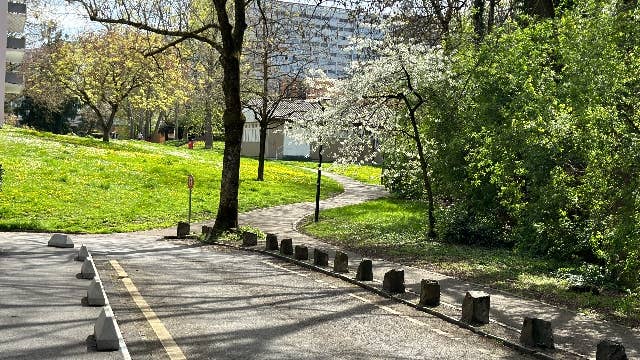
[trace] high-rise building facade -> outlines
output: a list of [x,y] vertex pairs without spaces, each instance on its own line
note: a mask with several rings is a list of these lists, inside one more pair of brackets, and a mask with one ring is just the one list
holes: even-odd
[[[251,47],[260,48],[260,42],[265,41],[264,32],[270,32],[268,37],[273,42],[268,59],[271,66],[281,73],[296,73],[301,66],[306,70],[321,69],[329,78],[345,78],[348,74],[348,70],[352,62],[366,58],[366,54],[356,50],[351,39],[373,37],[377,32],[361,21],[355,12],[342,8],[276,0],[261,0],[262,8],[268,18],[266,25],[260,22],[260,13],[255,4],[248,12],[248,24],[254,27]],[[255,69],[260,70],[261,57],[250,49],[247,53],[251,58],[250,62]],[[267,30],[264,26],[272,27]]]
[[0,127],[4,122],[4,103],[6,94],[17,94],[21,92],[23,88],[24,79],[19,67],[23,60],[25,45],[24,28],[26,20],[26,4],[25,0],[0,0],[0,78],[2,86],[0,86],[0,98],[2,105],[0,108]]

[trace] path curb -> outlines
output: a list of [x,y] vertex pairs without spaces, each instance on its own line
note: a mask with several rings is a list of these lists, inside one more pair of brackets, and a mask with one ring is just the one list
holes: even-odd
[[[254,248],[243,247],[223,242],[212,241],[205,244],[210,245],[214,245],[226,247],[238,250],[256,253],[271,256],[302,267],[337,278],[357,286],[381,296],[411,307],[417,310],[427,313],[459,327],[470,331],[476,334],[496,341],[508,347],[525,354],[544,360],[554,360],[555,358],[539,351],[522,345],[513,341],[489,333],[481,329],[477,328],[445,314],[401,298],[369,284],[359,281],[340,273],[335,272],[327,268],[321,267],[280,254],[280,253]],[[581,356],[580,354],[570,353],[575,356]],[[564,349],[559,351],[567,352]]]

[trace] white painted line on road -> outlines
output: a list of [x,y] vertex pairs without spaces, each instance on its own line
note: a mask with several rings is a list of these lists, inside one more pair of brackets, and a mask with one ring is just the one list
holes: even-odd
[[125,286],[127,290],[140,310],[143,314],[161,342],[166,352],[171,360],[187,360],[184,354],[178,346],[164,325],[141,295],[133,282],[121,266],[116,260],[110,260],[110,263]]
[[[421,327],[428,327],[432,331],[440,335],[448,338],[452,338],[450,334],[444,331],[431,327],[427,323],[403,314],[389,307],[382,305],[376,304],[369,300],[365,298],[352,293],[348,293],[347,295],[358,300],[371,305],[377,308],[389,313],[400,317],[412,323]],[[265,264],[278,269],[300,276],[305,277],[309,277],[309,275],[295,271],[267,261],[261,261]],[[320,283],[333,289],[337,289],[338,287],[330,284],[322,280],[318,279],[314,279],[315,282]]]

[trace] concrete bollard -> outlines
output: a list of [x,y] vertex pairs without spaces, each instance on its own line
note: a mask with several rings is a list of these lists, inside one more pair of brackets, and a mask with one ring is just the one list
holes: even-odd
[[57,234],[53,234],[48,242],[48,246],[52,247],[63,248],[73,248],[74,244],[72,240],[69,235],[56,233]]
[[288,238],[286,239],[282,239],[280,243],[280,253],[284,255],[293,255],[293,248],[292,239]]
[[119,338],[119,331],[112,312],[109,307],[104,307],[97,320],[94,326],[94,334],[96,341],[96,346],[99,351],[114,351],[120,349]]
[[424,306],[438,306],[440,303],[440,290],[441,290],[439,282],[435,280],[423,279],[421,282],[421,289],[420,300],[419,305]]
[[87,257],[84,261],[82,265],[80,274],[81,278],[86,279],[93,279],[96,275],[92,257]]
[[356,280],[361,281],[373,281],[372,260],[368,259],[362,259],[358,267],[356,275]]
[[478,291],[470,291],[467,292],[463,301],[462,310],[462,321],[471,324],[489,324],[490,296],[484,292]]
[[89,256],[89,252],[86,246],[83,244],[79,250],[75,259],[77,261],[83,261]]
[[257,234],[250,232],[246,231],[242,231],[242,246],[245,247],[256,246],[257,244]]
[[520,342],[525,345],[535,347],[554,349],[554,342],[551,322],[540,319],[525,317],[524,319],[520,337]]
[[294,258],[297,260],[309,260],[308,249],[306,246],[300,245],[296,245],[294,249]]
[[266,241],[265,250],[271,251],[275,251],[279,250],[277,235],[272,233],[267,233],[266,236]]
[[328,266],[328,253],[324,251],[318,249],[314,249],[314,265],[319,266],[324,266],[322,267]]
[[88,288],[87,293],[87,301],[90,306],[102,306],[106,305],[107,301],[101,282],[93,279]]
[[187,237],[190,233],[190,224],[186,222],[178,222],[177,227],[177,237],[179,238],[183,238]]
[[390,293],[405,293],[404,276],[404,270],[392,269],[385,273],[383,281],[383,290],[384,290]]
[[348,267],[348,255],[345,253],[340,251],[336,251],[334,259],[334,266],[333,270],[334,272],[343,273],[347,273],[349,272]]
[[625,349],[622,343],[616,341],[608,340],[604,340],[597,344],[596,360],[628,360]]

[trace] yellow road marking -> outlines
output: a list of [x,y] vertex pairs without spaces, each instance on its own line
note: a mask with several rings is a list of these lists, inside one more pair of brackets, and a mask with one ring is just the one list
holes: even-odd
[[145,317],[164,347],[166,352],[171,360],[186,360],[185,356],[172,337],[164,325],[141,295],[133,282],[121,266],[116,260],[110,260],[110,263],[114,269],[138,307]]

